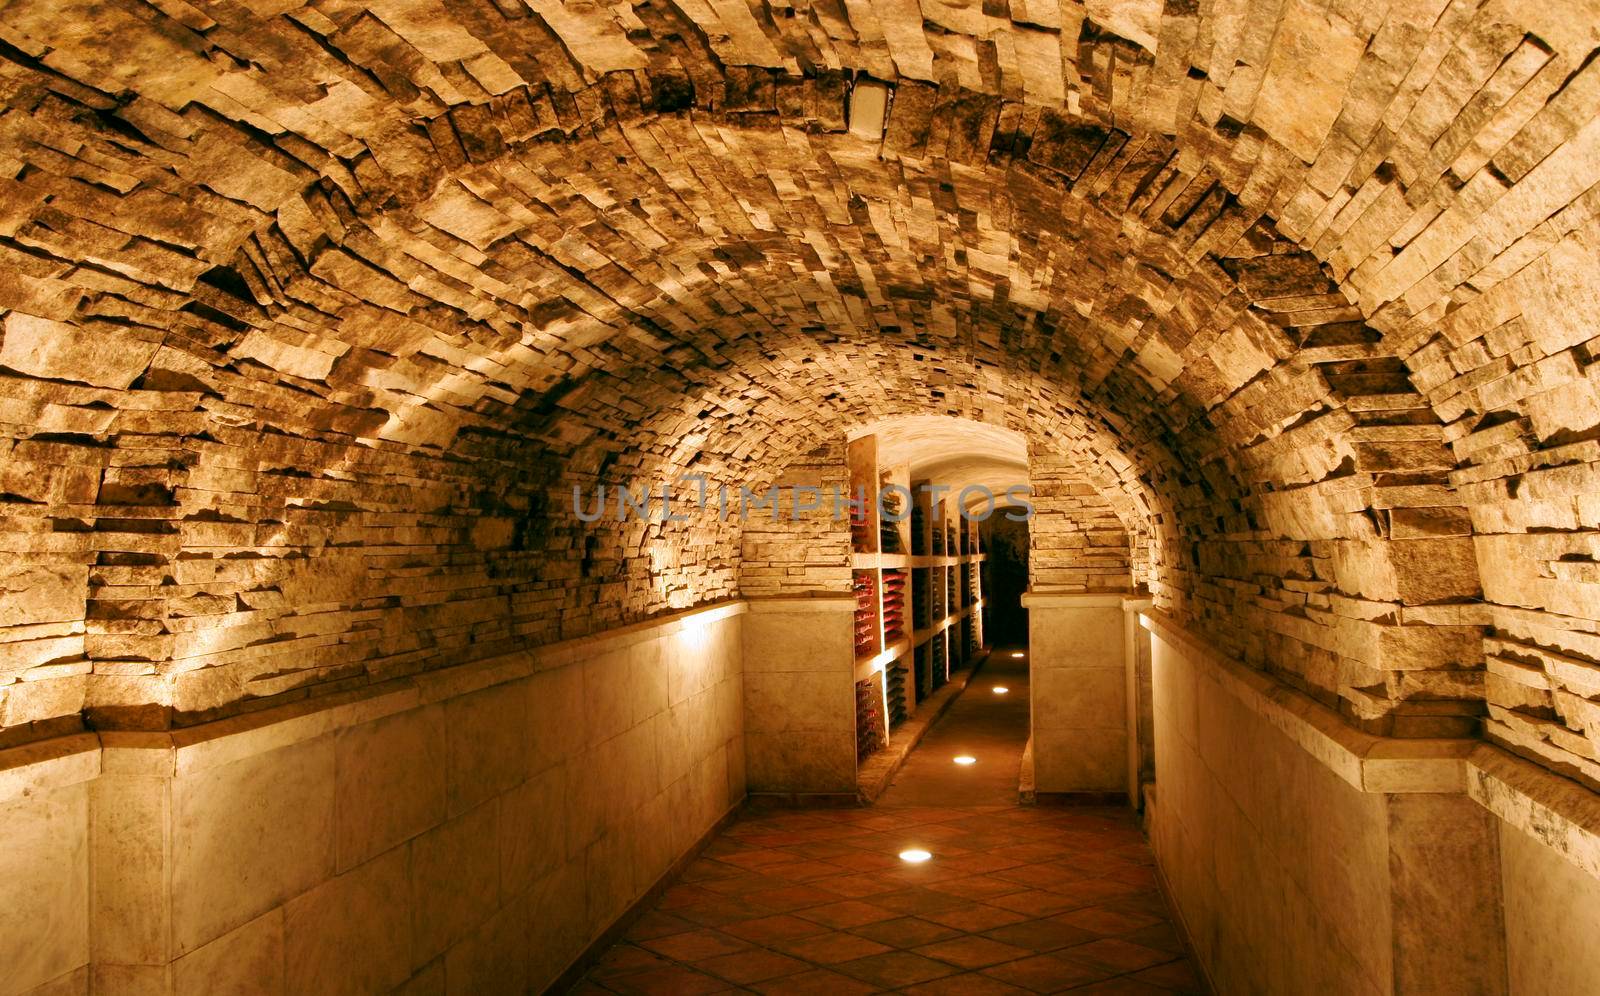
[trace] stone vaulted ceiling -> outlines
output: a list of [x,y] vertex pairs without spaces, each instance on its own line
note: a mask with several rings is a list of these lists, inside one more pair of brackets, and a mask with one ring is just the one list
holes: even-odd
[[[583,529],[563,509],[572,483],[648,481],[697,470],[731,482],[768,480],[853,424],[917,413],[956,415],[1024,432],[1032,452],[1070,461],[1153,546],[1156,597],[1224,645],[1388,733],[1433,734],[1476,728],[1571,772],[1594,775],[1590,661],[1600,659],[1591,498],[1600,397],[1591,385],[1600,173],[1600,17],[1582,0],[1550,4],[1275,0],[592,5],[546,1],[69,4],[28,0],[1,7],[0,406],[7,598],[0,621],[0,728],[19,738],[64,722],[159,727],[500,651],[738,593],[738,527],[708,519]],[[881,91],[886,121],[865,112]]]

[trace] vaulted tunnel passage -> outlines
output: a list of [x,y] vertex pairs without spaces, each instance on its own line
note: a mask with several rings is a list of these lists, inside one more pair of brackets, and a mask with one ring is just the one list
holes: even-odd
[[[752,795],[807,804],[862,791],[855,687],[931,646],[983,614],[960,583],[943,622],[886,637],[890,587],[975,567],[982,552],[862,552],[848,520],[820,514],[758,519],[680,503],[675,518],[579,517],[573,499],[599,488],[848,486],[864,433],[896,453],[885,472],[980,482],[1021,466],[1032,489],[1028,607],[1033,795],[1122,792],[1141,806],[1166,896],[1215,992],[1589,992],[1600,986],[1585,940],[1600,923],[1597,723],[1595,304],[1600,303],[1600,14],[1590,3],[1096,0],[966,6],[937,2],[592,5],[464,0],[109,3],[17,0],[0,7],[0,439],[0,834],[0,993],[245,991],[542,990],[586,963]],[[876,648],[855,652],[862,572],[875,570]],[[1019,815],[1019,834],[1077,833],[1053,818]]]

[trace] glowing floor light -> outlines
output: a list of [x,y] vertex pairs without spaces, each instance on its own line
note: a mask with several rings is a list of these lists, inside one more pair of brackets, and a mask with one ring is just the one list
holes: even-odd
[[961,755],[953,758],[953,762],[958,765],[965,766],[969,766],[976,763],[976,758],[968,755]]
[[906,862],[916,864],[925,862],[932,857],[931,853],[925,850],[919,849],[909,849],[899,853],[900,859]]
[[1009,689],[1007,686],[993,686],[992,690],[993,694],[1002,695],[1008,693]]
[[1013,652],[1010,656],[1015,659],[1020,659],[1025,657],[1025,652]]

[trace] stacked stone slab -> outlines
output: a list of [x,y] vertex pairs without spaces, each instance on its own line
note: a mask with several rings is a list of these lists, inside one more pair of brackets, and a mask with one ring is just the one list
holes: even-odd
[[[1319,696],[1377,733],[1469,733],[1487,710],[1491,736],[1561,769],[1594,777],[1594,574],[1592,313],[1600,204],[1600,42],[1588,4],[1279,2],[942,5],[573,8],[502,3],[90,6],[26,0],[2,12],[0,411],[7,597],[0,621],[0,737],[15,741],[77,723],[158,728],[581,633],[739,592],[741,538],[717,518],[584,524],[570,515],[570,490],[703,473],[717,482],[767,481],[854,422],[928,410],[1008,425],[1075,468],[1149,544],[1157,600],[1234,654]],[[852,86],[867,77],[892,89],[883,139],[848,114]]]

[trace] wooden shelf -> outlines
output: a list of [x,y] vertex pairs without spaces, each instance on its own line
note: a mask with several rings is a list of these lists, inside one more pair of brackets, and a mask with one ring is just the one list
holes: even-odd
[[[865,703],[861,712],[890,727],[913,713],[948,681],[951,672],[971,661],[974,646],[982,644],[982,565],[985,561],[978,524],[962,519],[952,497],[936,501],[911,478],[910,465],[882,466],[876,437],[868,435],[851,440],[846,451],[852,495],[859,488],[867,501],[861,515],[852,519],[851,542],[852,587],[858,598],[857,622],[859,641],[854,662],[854,679]],[[889,520],[878,506],[879,492],[892,486],[900,495],[911,494],[910,514],[900,521]],[[878,730],[858,729],[858,746],[864,756],[876,749]]]
[[882,670],[891,663],[911,650],[912,644],[911,637],[903,637],[876,654],[857,658],[855,672],[855,681],[860,681]]

